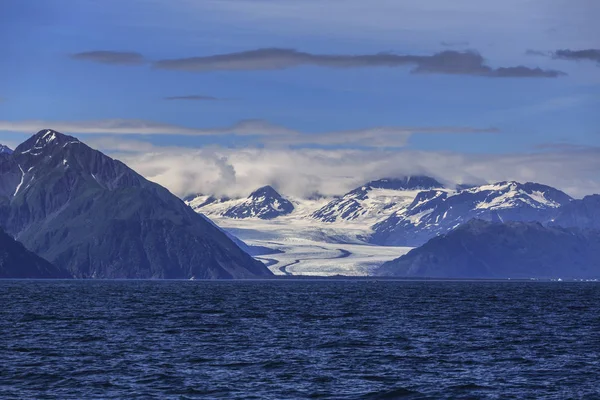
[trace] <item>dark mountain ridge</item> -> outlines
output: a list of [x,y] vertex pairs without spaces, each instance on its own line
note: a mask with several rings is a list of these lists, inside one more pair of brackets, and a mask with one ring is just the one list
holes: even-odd
[[585,229],[593,229],[600,230],[600,195],[595,194],[587,196],[582,199],[574,200],[557,210],[557,214],[550,223],[550,225],[568,227],[577,227]]
[[75,138],[50,130],[42,130],[17,147],[12,155],[0,156],[0,224],[29,249],[55,264],[67,269],[77,278],[207,278],[250,278],[271,275],[267,268],[244,252],[222,232],[206,221],[165,188],[147,180],[120,162],[92,149]]
[[0,229],[0,279],[62,279],[71,278],[71,275],[65,270],[61,269],[26,249],[22,244],[16,241],[2,229]]
[[432,239],[422,246],[397,259],[384,263],[375,274],[386,276],[444,278],[600,278],[600,231],[557,227],[548,227],[536,222],[513,222],[501,223],[479,220],[473,220],[446,234]]

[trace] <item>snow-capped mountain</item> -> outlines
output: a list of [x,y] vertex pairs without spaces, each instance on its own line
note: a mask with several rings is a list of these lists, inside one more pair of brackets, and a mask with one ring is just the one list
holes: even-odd
[[338,198],[320,198],[314,199],[286,197],[295,207],[290,213],[270,219],[228,217],[231,208],[239,210],[241,205],[252,208],[253,201],[246,199],[232,199],[207,196],[199,196],[186,202],[198,212],[208,215],[220,226],[250,244],[282,251],[264,258],[274,273],[313,274],[368,274],[394,254],[401,255],[435,237],[449,232],[473,219],[480,219],[495,222],[512,221],[537,222],[549,225],[560,223],[564,225],[567,218],[577,227],[596,226],[598,196],[591,196],[583,200],[574,200],[563,192],[549,186],[535,183],[503,182],[480,185],[466,185],[446,187],[434,179],[412,177],[408,179],[385,179],[369,182]]
[[409,206],[396,212],[388,218],[374,225],[370,241],[375,244],[390,245],[419,246],[431,238],[448,232],[454,228],[475,218],[491,221],[535,221],[546,222],[550,220],[558,208],[571,202],[572,198],[563,192],[548,186],[535,183],[499,182],[500,183],[479,186],[457,191],[434,190],[424,191],[418,194]]
[[265,186],[258,189],[249,195],[247,199],[227,210],[223,215],[224,217],[240,219],[249,218],[272,219],[281,216],[289,214],[295,209],[291,202],[280,195],[275,189],[270,186]]
[[432,178],[424,176],[411,176],[399,179],[382,179],[369,182],[351,191],[339,198],[333,200],[321,208],[312,213],[311,218],[324,222],[331,223],[338,221],[350,221],[360,219],[385,217],[410,204],[417,194],[421,191],[436,188],[444,188],[442,184]]
[[[211,217],[221,217],[237,219],[256,218],[267,220],[276,218],[296,212],[296,206],[303,210],[304,201],[309,204],[314,203],[314,201],[299,199],[293,201],[280,195],[275,189],[270,186],[264,186],[254,191],[246,198],[238,198],[220,197],[213,195],[203,195],[187,196],[184,200],[189,206],[197,212]],[[297,213],[299,217],[301,213]]]
[[183,199],[193,210],[208,216],[221,216],[231,208],[241,203],[244,199],[237,198],[221,197],[210,195],[199,194],[188,196]]

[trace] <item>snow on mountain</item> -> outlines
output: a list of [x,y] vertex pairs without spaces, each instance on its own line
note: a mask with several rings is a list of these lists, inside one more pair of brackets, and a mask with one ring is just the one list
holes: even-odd
[[474,218],[492,221],[549,221],[558,208],[569,203],[572,199],[563,192],[548,186],[535,183],[520,183],[511,181],[479,186],[457,191],[429,190],[419,193],[409,206],[396,212],[386,219],[374,225],[370,241],[375,244],[386,245],[419,246],[431,238],[445,233]]
[[446,188],[434,179],[413,177],[404,179],[384,179],[370,182],[338,198],[333,199],[316,196],[309,199],[288,197],[294,208],[292,212],[272,219],[249,218],[243,219],[229,217],[229,210],[249,206],[249,199],[234,199],[200,196],[186,202],[198,212],[208,215],[221,227],[250,245],[280,250],[278,254],[259,256],[275,274],[350,275],[368,275],[384,262],[404,254],[409,250],[474,218],[492,221],[549,221],[563,205],[570,204],[572,199],[564,193],[551,187],[534,183],[503,182],[475,186]]
[[235,205],[227,210],[222,216],[239,219],[249,218],[272,219],[284,215],[290,214],[294,209],[293,203],[283,197],[274,189],[270,186],[265,186],[258,189],[249,195],[247,199]]
[[343,196],[332,201],[312,214],[311,217],[319,221],[331,223],[341,220],[351,221],[356,220],[380,219],[408,206],[420,191],[436,188],[444,188],[442,184],[432,178],[424,176],[417,176],[398,179],[384,179],[373,181],[351,191]]
[[203,214],[207,216],[221,216],[231,208],[243,202],[246,199],[223,197],[218,197],[211,195],[205,195],[201,194],[194,197],[189,196],[183,200],[195,211]]

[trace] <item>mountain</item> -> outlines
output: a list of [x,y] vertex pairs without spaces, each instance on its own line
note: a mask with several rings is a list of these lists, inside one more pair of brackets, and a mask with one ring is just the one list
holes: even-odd
[[288,200],[283,197],[274,189],[270,186],[264,186],[251,193],[246,200],[232,207],[225,212],[223,216],[230,218],[242,219],[249,218],[272,219],[289,214],[294,211],[294,205]]
[[0,156],[0,224],[29,249],[56,265],[66,268],[77,278],[162,278],[167,279],[253,278],[271,275],[267,268],[244,252],[223,233],[164,188],[143,178],[124,164],[92,149],[75,138],[50,130],[42,130],[17,147],[12,155]]
[[557,227],[547,227],[535,222],[517,222],[499,223],[480,220],[472,220],[447,234],[432,239],[422,246],[395,260],[384,263],[377,271],[377,275],[404,277],[469,278],[600,278],[600,231],[576,230]]
[[338,221],[349,221],[367,217],[379,217],[388,215],[398,209],[409,204],[419,191],[445,187],[433,178],[423,176],[408,177],[397,179],[383,179],[372,181],[347,193],[341,197],[333,200],[321,208],[312,213],[311,218],[324,222],[332,223]]
[[0,154],[12,154],[13,152],[13,150],[6,146],[2,144],[0,144]]
[[16,241],[0,228],[0,279],[58,279],[71,278],[71,275],[66,271],[55,266],[44,259],[29,251],[20,243]]
[[594,195],[587,196],[580,200],[574,200],[560,208],[557,215],[549,225],[556,225],[566,227],[576,227],[584,229],[595,229],[600,230],[600,195],[596,194]]
[[568,205],[573,199],[563,192],[552,187],[535,183],[520,183],[511,181],[479,186],[457,191],[439,190],[432,190],[420,192],[409,206],[396,212],[386,219],[374,225],[370,243],[382,245],[417,246],[436,236],[444,234],[474,218],[492,221],[534,221],[547,222],[556,214],[559,207]]

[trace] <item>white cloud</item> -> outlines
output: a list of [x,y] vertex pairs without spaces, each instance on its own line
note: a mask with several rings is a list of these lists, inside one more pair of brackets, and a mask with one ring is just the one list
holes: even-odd
[[285,194],[299,196],[318,192],[329,195],[341,194],[369,180],[385,177],[394,177],[412,174],[428,174],[449,183],[476,183],[506,180],[531,181],[552,185],[576,197],[600,192],[600,178],[597,173],[600,168],[600,148],[559,148],[544,152],[521,154],[484,154],[478,155],[447,152],[364,150],[331,150],[267,148],[226,149],[217,147],[200,149],[149,147],[135,153],[127,150],[138,143],[124,143],[117,147],[98,139],[89,143],[120,159],[147,178],[167,187],[176,194],[206,193],[233,196],[245,196],[258,187],[267,184],[274,185]]
[[[246,120],[240,121],[230,126],[211,128],[194,128],[151,121],[124,119],[112,119],[108,120],[84,121],[37,121],[33,120],[17,121],[0,121],[0,131],[30,133],[45,129],[53,129],[64,133],[75,134],[149,135],[158,134],[167,134],[193,136],[210,136],[229,135],[248,136],[253,143],[276,145],[348,145],[372,147],[399,147],[404,146],[411,135],[419,133],[494,133],[499,131],[494,128],[480,128],[455,126],[427,127],[375,127],[346,131],[335,131],[316,134],[307,134],[262,120]],[[129,151],[135,151],[135,145],[130,142],[124,142],[116,139],[111,142],[118,150],[120,146],[130,146]],[[105,144],[110,144],[105,137]]]
[[45,129],[53,129],[63,133],[90,134],[112,134],[125,135],[132,134],[137,135],[168,134],[198,136],[211,136],[227,134],[246,135],[289,135],[298,133],[287,128],[275,125],[263,120],[242,120],[230,126],[211,128],[196,128],[145,120],[129,119],[106,119],[102,120],[66,121],[40,120],[0,121],[0,131],[30,133]]

